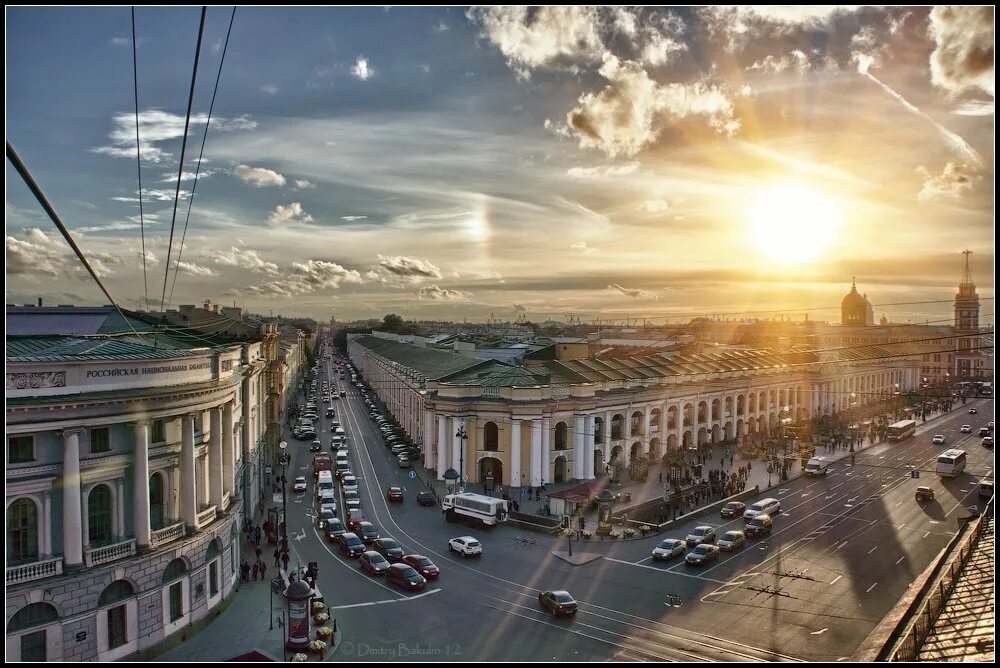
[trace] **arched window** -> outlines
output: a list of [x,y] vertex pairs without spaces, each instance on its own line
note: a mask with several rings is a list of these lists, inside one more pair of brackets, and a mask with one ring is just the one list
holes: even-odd
[[[108,649],[115,649],[124,645],[128,642],[128,606],[123,604],[111,607],[106,611],[107,625]],[[136,594],[130,582],[126,580],[118,580],[105,587],[99,599],[99,607],[109,606],[128,599]]]
[[209,590],[211,596],[215,596],[219,593],[220,573],[220,561],[218,558],[220,554],[219,539],[217,538],[210,542],[206,552],[206,563],[208,564],[209,580]]
[[116,580],[107,586],[102,592],[99,598],[99,607],[103,607],[130,598],[136,594],[135,589],[129,581],[125,580]]
[[163,576],[162,583],[166,584],[183,576],[187,571],[186,563],[182,558],[178,558],[171,561],[166,568]]
[[36,602],[28,605],[18,611],[11,619],[7,627],[7,632],[11,633],[24,630],[49,623],[58,619],[58,612],[54,606],[45,602]]
[[164,509],[165,498],[164,497],[164,486],[163,475],[159,473],[155,473],[150,477],[149,486],[149,502],[151,529],[155,530],[163,528],[165,524]]
[[567,449],[567,426],[565,422],[558,422],[555,428],[555,450],[563,450]]
[[88,496],[88,526],[90,545],[109,544],[113,539],[113,513],[112,495],[110,489],[107,485],[102,484],[94,487]]
[[499,429],[495,422],[487,422],[484,429],[484,449],[487,451],[499,451]]
[[12,503],[8,511],[7,536],[8,565],[13,565],[38,561],[38,514],[35,502],[29,498],[21,498]]
[[180,579],[187,571],[187,567],[186,563],[183,559],[177,558],[170,562],[164,572],[163,581],[164,584],[169,584],[168,596],[169,614],[169,621],[172,623],[181,619],[185,615],[184,607],[184,581]]

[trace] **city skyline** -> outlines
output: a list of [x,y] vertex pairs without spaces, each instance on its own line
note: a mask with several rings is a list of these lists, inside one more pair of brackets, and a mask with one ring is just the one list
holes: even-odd
[[[833,321],[851,277],[890,321],[920,323],[948,318],[966,247],[976,253],[975,281],[984,300],[992,300],[993,120],[993,17],[990,8],[680,8],[670,9],[546,8],[531,16],[522,8],[452,9],[242,8],[236,12],[172,305],[210,300],[258,311],[348,320],[397,312],[405,318],[512,320],[521,314],[687,319],[696,315],[831,307],[815,319]],[[121,305],[136,308],[142,300],[129,11],[125,9],[9,9],[8,136]],[[136,10],[149,302],[158,311],[198,14],[194,7]],[[90,279],[66,289],[66,279],[81,278],[68,248],[10,167],[6,202],[8,302],[105,303]],[[177,220],[181,226],[229,17],[227,8],[209,9]]]

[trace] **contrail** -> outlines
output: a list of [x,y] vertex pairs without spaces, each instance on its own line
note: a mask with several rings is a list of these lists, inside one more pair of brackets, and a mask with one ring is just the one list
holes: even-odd
[[968,162],[979,168],[984,166],[982,159],[975,149],[962,138],[946,128],[908,101],[900,94],[869,73],[869,69],[873,63],[872,58],[862,55],[857,56],[858,64],[858,72],[867,77],[900,103],[906,109],[914,114],[923,118],[929,122],[955,151]]

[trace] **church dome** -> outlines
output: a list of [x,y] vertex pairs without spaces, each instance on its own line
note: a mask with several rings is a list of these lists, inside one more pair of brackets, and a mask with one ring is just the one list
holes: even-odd
[[856,290],[856,283],[853,278],[851,290],[842,300],[842,308],[864,308],[867,304],[867,300]]

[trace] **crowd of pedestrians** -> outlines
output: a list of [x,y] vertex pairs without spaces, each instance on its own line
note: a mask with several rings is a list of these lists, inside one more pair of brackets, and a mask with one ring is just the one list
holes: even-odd
[[[241,578],[242,582],[256,581],[259,577],[261,581],[265,581],[268,568],[267,562],[263,558],[262,539],[266,539],[274,528],[269,520],[262,526],[248,522],[245,528],[246,542],[244,553],[248,555],[253,555],[253,563],[244,558],[241,562],[240,567]],[[287,572],[289,558],[287,537],[282,537],[279,545],[274,551],[274,565],[276,569],[283,565]]]

